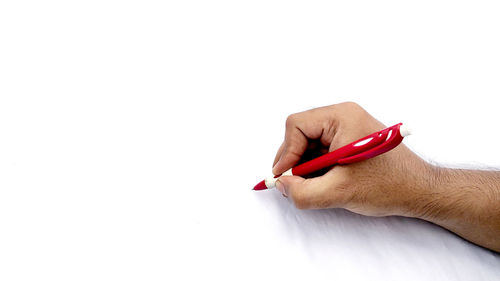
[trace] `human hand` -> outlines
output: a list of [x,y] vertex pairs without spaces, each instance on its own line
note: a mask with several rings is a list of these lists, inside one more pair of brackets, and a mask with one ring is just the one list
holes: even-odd
[[[418,210],[417,203],[422,193],[426,193],[425,187],[429,186],[424,183],[431,179],[431,166],[425,162],[407,148],[403,143],[397,147],[382,155],[360,162],[342,166],[335,166],[323,175],[306,179],[298,176],[282,176],[277,182],[276,187],[286,196],[290,197],[298,209],[339,208],[344,208],[360,214],[373,216],[400,215],[412,216]],[[273,164],[273,173],[277,176],[301,162],[339,148],[360,138],[386,127],[375,119],[360,106],[350,102],[330,106],[318,108],[303,112],[290,115],[287,119],[286,126],[285,140],[279,149]]]

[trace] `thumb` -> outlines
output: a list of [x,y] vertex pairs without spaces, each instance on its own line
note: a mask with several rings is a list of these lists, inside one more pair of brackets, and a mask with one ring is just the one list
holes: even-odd
[[291,186],[295,188],[303,183],[305,180],[304,178],[297,176],[281,176],[276,182],[276,188],[284,195],[288,197]]
[[282,192],[286,196],[292,199],[295,205],[299,209],[304,209],[317,208],[316,204],[322,200],[321,196],[326,187],[326,185],[321,181],[317,179],[307,179],[297,176],[281,176],[276,182],[276,188]]

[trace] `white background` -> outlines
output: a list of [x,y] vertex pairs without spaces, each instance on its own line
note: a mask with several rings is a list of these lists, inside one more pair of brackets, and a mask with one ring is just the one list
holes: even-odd
[[356,101],[388,126],[400,122],[410,123],[415,133],[404,142],[424,158],[453,166],[500,167],[498,96],[500,92],[500,4],[496,1],[160,1],[17,1],[0,2],[0,280],[323,280],[500,280],[500,255],[471,244],[438,227],[422,221],[400,218],[367,218],[343,210],[299,211],[276,191],[252,192],[253,185],[270,173],[272,161],[283,136],[287,114],[348,100]]

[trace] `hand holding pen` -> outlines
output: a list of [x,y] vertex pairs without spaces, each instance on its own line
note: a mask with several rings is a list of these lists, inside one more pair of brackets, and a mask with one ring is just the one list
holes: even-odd
[[347,164],[354,163],[372,158],[389,151],[396,147],[402,142],[403,138],[410,134],[409,129],[401,123],[395,125],[373,133],[333,151],[326,153],[311,160],[294,167],[279,175],[272,176],[258,183],[253,190],[266,190],[276,187],[276,183],[281,176],[307,176],[340,164]]
[[[408,202],[414,201],[414,185],[411,181],[412,175],[426,170],[426,163],[400,143],[402,138],[399,124],[383,130],[385,126],[376,120],[357,104],[351,103],[345,103],[314,109],[289,116],[286,123],[285,139],[278,151],[273,166],[273,174],[278,175],[284,174],[276,180],[267,180],[267,185],[273,185],[285,195],[292,199],[297,208],[307,209],[341,207],[366,215],[380,215],[403,214],[409,212],[413,205]],[[323,175],[307,178],[288,175],[292,174],[305,176],[322,168],[328,170]],[[332,157],[327,161],[333,161],[330,166],[319,159],[328,158],[328,151]],[[255,187],[267,188],[264,181]],[[307,163],[308,158],[315,158]],[[299,162],[307,162],[301,166]],[[380,135],[373,133],[381,131]],[[311,157],[322,155],[320,158]]]
[[386,128],[358,105],[350,102],[314,109],[289,116],[286,123],[285,139],[278,151],[273,164],[273,176],[256,185],[254,190],[267,190],[275,187],[294,202],[298,209],[342,208],[364,215],[375,216],[395,215],[423,219],[446,228],[472,242],[496,251],[500,253],[500,172],[441,168],[427,163],[400,142],[409,133],[399,124]]

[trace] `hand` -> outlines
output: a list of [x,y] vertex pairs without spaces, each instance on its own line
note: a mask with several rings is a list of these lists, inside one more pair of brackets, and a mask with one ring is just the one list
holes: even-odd
[[[290,197],[299,209],[332,208],[344,208],[360,214],[374,216],[397,215],[424,219],[446,228],[470,241],[500,253],[500,171],[463,170],[442,168],[428,164],[408,149],[403,143],[391,151],[367,160],[343,166],[337,165],[322,175],[305,179],[297,176],[281,176],[275,185],[284,195]],[[287,118],[285,139],[276,156],[272,172],[277,176],[301,162],[341,147],[385,127],[357,104],[350,102],[315,109],[291,115]]]
[[[397,215],[405,215],[410,216],[418,210],[416,203],[421,194],[427,192],[421,188],[428,185],[420,183],[429,179],[431,167],[407,148],[403,143],[386,153],[364,161],[343,166],[335,166],[323,175],[306,179],[296,176],[283,176],[277,182],[277,188],[286,196],[290,197],[298,209],[337,208],[344,208],[360,214],[374,216]],[[336,149],[374,132],[381,130],[386,127],[375,119],[357,104],[349,102],[315,109],[290,115],[287,119],[286,126],[285,140],[279,149],[273,165],[273,174],[278,175],[295,166],[301,162]]]

